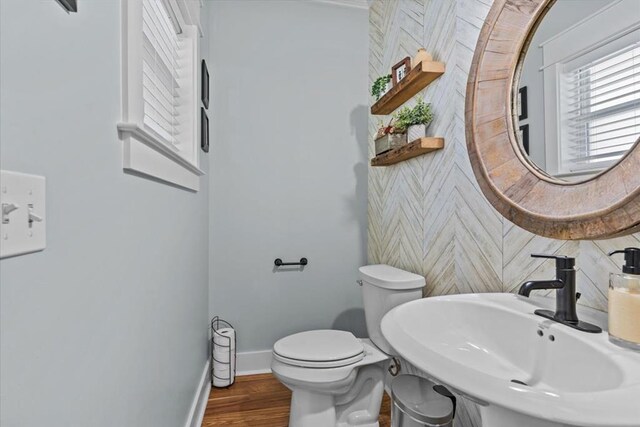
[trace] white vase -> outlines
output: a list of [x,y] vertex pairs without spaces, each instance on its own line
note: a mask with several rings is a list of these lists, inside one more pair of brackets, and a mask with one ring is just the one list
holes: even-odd
[[388,82],[387,82],[384,88],[376,98],[376,101],[380,100],[392,87],[392,82],[390,81]]
[[420,138],[422,138],[426,136],[427,125],[422,124],[420,125],[413,125],[408,127],[407,132],[407,138],[409,142],[411,142]]
[[385,88],[381,96],[381,97],[385,95],[390,90],[392,86],[392,82],[390,81],[386,83]]

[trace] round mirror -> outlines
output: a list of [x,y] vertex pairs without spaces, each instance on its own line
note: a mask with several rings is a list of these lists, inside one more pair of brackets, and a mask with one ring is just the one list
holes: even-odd
[[523,156],[551,181],[568,183],[583,182],[600,174],[618,163],[638,141],[640,136],[640,0],[557,0],[550,5],[534,27],[527,40],[528,46],[521,57],[513,88],[514,128]]
[[[640,232],[640,126],[640,35],[640,0],[494,0],[479,37],[470,70],[465,102],[466,140],[469,159],[480,188],[491,204],[508,220],[532,233],[557,239],[600,239]],[[526,66],[537,57],[536,66]]]

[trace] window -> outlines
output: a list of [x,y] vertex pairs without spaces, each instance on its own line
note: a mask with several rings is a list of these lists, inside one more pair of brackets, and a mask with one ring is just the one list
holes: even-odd
[[199,190],[199,177],[204,173],[198,168],[199,156],[198,43],[198,30],[183,0],[123,0],[123,121],[117,126],[124,142],[123,157],[124,169],[163,180],[193,190]]
[[609,167],[621,158],[635,142],[640,134],[640,43],[634,43],[629,46],[599,58],[566,73],[562,78],[563,88],[562,122],[564,130],[561,141],[561,170],[567,173],[578,172],[584,170],[598,171]]
[[143,107],[144,115],[143,122],[146,128],[154,133],[159,138],[179,151],[180,147],[179,117],[181,101],[189,96],[180,96],[180,86],[178,82],[189,76],[181,76],[178,64],[182,55],[181,43],[175,25],[171,19],[165,6],[157,0],[143,0]]
[[636,0],[613,0],[585,18],[553,35],[541,44],[544,106],[544,169],[551,175],[570,181],[580,181],[609,168],[618,162],[640,135],[640,2]]

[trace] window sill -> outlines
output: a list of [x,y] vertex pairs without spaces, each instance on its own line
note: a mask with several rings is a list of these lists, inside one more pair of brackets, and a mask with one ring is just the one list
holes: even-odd
[[197,192],[199,188],[199,178],[206,173],[188,160],[182,157],[174,148],[163,142],[135,123],[119,123],[118,128],[119,134],[124,143],[123,158],[123,168],[138,174],[149,176]]
[[136,124],[126,123],[122,123],[117,125],[119,132],[124,136],[132,136],[141,142],[159,152],[176,163],[182,166],[186,169],[199,176],[204,175],[204,172],[196,166],[181,156],[170,146],[156,138],[150,133]]

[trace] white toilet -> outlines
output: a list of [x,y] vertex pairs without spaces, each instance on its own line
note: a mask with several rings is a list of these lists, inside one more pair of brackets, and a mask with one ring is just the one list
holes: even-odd
[[359,268],[366,322],[370,339],[359,339],[349,332],[334,330],[316,330],[303,332],[288,336],[276,342],[273,349],[272,373],[293,392],[289,422],[289,427],[379,427],[378,418],[384,390],[385,362],[392,356],[392,349],[381,333],[380,324],[383,317],[389,310],[403,303],[420,298],[425,282],[424,277],[385,265],[372,265]]

